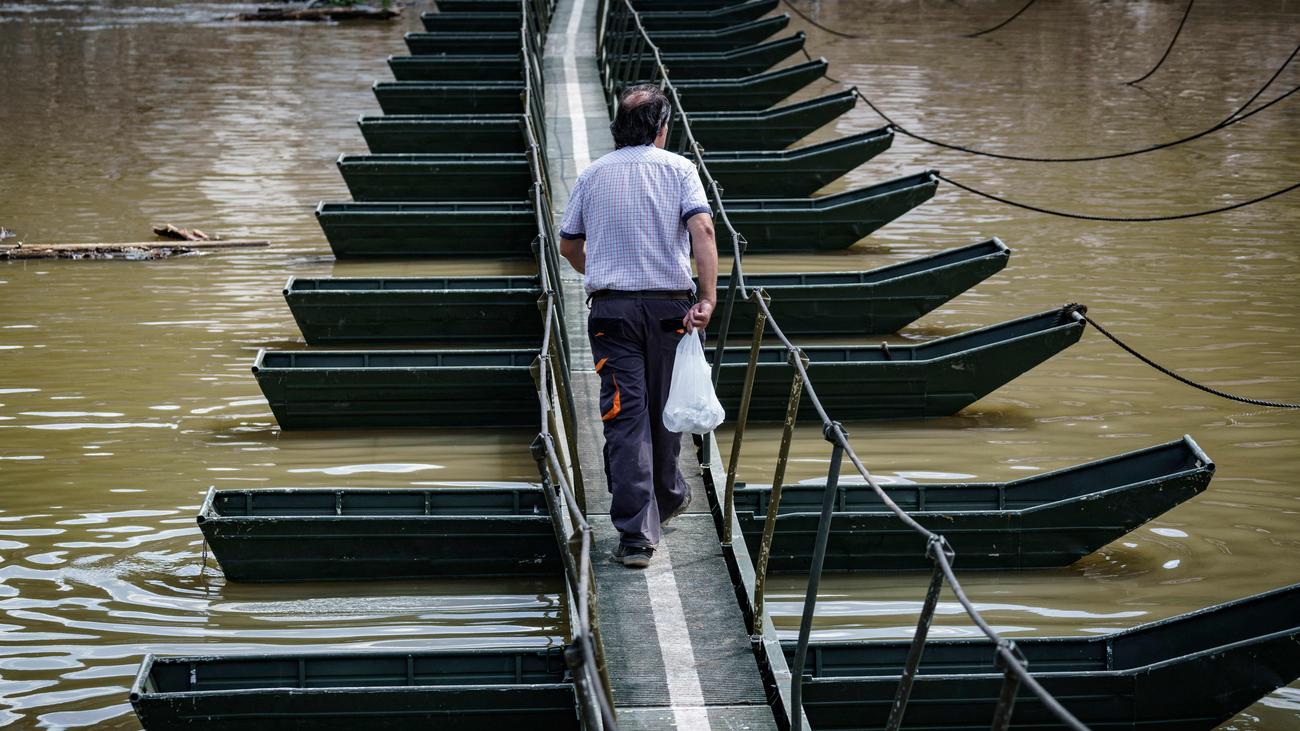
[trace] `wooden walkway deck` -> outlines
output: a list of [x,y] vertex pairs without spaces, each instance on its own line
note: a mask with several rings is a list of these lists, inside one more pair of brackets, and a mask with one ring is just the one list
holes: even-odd
[[[745,618],[752,590],[752,574],[742,541],[738,558],[721,545],[710,480],[703,475],[689,438],[683,448],[683,470],[695,494],[690,512],[671,523],[649,570],[628,570],[607,558],[618,537],[608,518],[609,497],[601,460],[603,440],[598,415],[598,388],[585,332],[586,312],[581,276],[566,265],[563,277],[573,364],[572,380],[579,421],[577,437],[583,469],[589,518],[598,539],[594,559],[597,582],[599,620],[616,709],[621,729],[775,729],[787,727],[781,700],[790,680],[769,619],[763,643],[752,641]],[[595,158],[613,149],[595,58],[595,0],[559,0],[546,45],[543,67],[546,84],[548,154],[555,212],[563,212],[576,175]],[[775,712],[768,696],[777,698]]]

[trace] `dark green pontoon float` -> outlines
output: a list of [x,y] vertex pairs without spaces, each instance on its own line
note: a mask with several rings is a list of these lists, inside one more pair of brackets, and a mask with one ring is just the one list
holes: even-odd
[[336,257],[447,257],[466,256],[518,258],[531,256],[531,242],[537,233],[536,219],[530,202],[469,203],[320,203],[316,210],[316,217]]
[[780,198],[806,197],[889,148],[894,138],[893,132],[886,126],[878,129],[791,150],[705,151],[704,161],[713,177],[717,179],[728,197],[749,198],[775,197]]
[[523,81],[523,63],[520,54],[499,54],[478,56],[438,56],[434,55],[414,56],[389,56],[387,62],[396,80],[433,82],[452,81]]
[[406,115],[360,116],[358,125],[370,151],[377,154],[402,153],[524,153],[528,146],[525,129],[525,116],[521,114],[506,115]]
[[423,12],[419,17],[425,30],[431,32],[458,33],[492,33],[518,31],[522,22],[522,15],[516,8],[515,12],[477,11],[442,13]]
[[450,731],[497,731],[504,728],[534,728],[578,731],[581,727],[577,700],[560,647],[391,652],[364,651],[168,657],[145,656],[130,693],[130,702],[144,730],[261,731],[267,729],[305,731],[405,731],[418,726]]
[[738,77],[760,73],[800,51],[804,46],[805,34],[801,31],[792,36],[778,40],[746,46],[723,52],[681,53],[663,53],[661,56],[674,82],[695,79]]
[[[705,10],[689,10],[653,11],[641,13],[641,23],[648,30],[701,30],[709,28],[720,28],[757,19],[776,9],[781,0],[746,0],[730,6]],[[517,5],[479,3],[475,6],[456,8],[455,12],[420,13],[420,21],[428,31],[493,33],[517,29],[522,19]]]
[[828,64],[825,58],[780,69],[738,78],[718,78],[675,81],[683,106],[690,112],[723,111],[756,111],[766,109],[810,84],[824,77]]
[[536,349],[364,351],[259,351],[252,370],[281,428],[471,427],[500,428],[538,427],[537,395],[530,368],[538,354]]
[[778,7],[780,0],[747,0],[722,7],[709,9],[683,10],[647,10],[639,13],[642,24],[649,32],[664,30],[701,30],[713,28],[721,28],[757,19]]
[[520,51],[521,41],[520,32],[510,32],[484,33],[438,32],[409,32],[405,34],[404,39],[410,53],[417,55],[439,54],[444,55],[468,55],[472,56],[485,55],[514,54]]
[[[786,335],[798,337],[847,337],[886,334],[896,332],[1004,268],[1010,257],[1010,250],[997,238],[869,271],[809,273],[749,274],[744,277],[747,287],[764,289],[771,297],[770,306]],[[737,299],[729,335],[737,339],[751,339],[756,308],[750,301]],[[721,323],[721,316],[716,316],[710,326],[710,336],[716,336]],[[719,292],[725,292],[730,277],[723,274],[718,281]]]
[[732,223],[747,239],[750,253],[792,252],[837,250],[849,247],[932,197],[938,185],[933,170],[855,190],[815,198],[733,199],[725,191],[727,212]]
[[[1015,641],[1037,682],[1089,728],[1113,731],[1170,730],[1209,731],[1270,692],[1300,677],[1300,584],[1291,586],[1107,635],[1079,637],[1018,637]],[[802,689],[804,709],[814,729],[845,731],[876,731],[886,726],[911,641],[858,641],[810,644]],[[930,640],[926,644],[902,723],[904,728],[970,731],[989,728],[1003,683],[1003,669],[995,664],[995,645],[985,640]],[[1011,729],[1053,729],[1066,728],[1035,694],[1022,687],[1014,706]],[[782,643],[788,657],[793,654],[793,643]]]
[[743,3],[746,0],[633,0],[633,7],[639,12],[688,11],[699,11],[714,10],[729,7]]
[[519,12],[520,6],[520,0],[438,0],[435,4],[439,12]]
[[210,490],[196,521],[228,580],[259,582],[339,581],[520,576],[560,577],[563,568],[556,537],[540,486],[491,486],[387,489],[294,489]]
[[[889,346],[806,346],[802,348],[810,360],[808,373],[827,412],[845,420],[947,416],[957,412],[1077,342],[1086,323],[1072,305],[917,345]],[[749,415],[751,421],[784,421],[790,389],[792,369],[787,363],[788,353],[784,347],[761,348]],[[730,415],[737,413],[750,350],[749,346],[725,348],[717,394]],[[805,398],[799,413],[799,420],[816,421],[819,417]]]
[[519,81],[424,82],[416,81],[404,81],[382,82],[376,81],[372,88],[380,107],[385,114],[450,114],[459,115],[496,114],[515,114],[524,112],[522,97],[525,82]]
[[537,277],[463,277],[426,278],[406,277],[368,278],[290,278],[283,293],[307,344],[338,345],[361,343],[411,343],[446,344],[469,343],[540,343],[543,322],[537,303],[542,294]]
[[[697,30],[648,30],[649,37],[661,51],[671,53],[704,52],[718,52],[731,50],[761,42],[788,26],[790,19],[788,14],[775,16],[713,29]],[[607,41],[617,42],[618,35],[610,34]]]
[[[922,525],[945,536],[958,555],[962,570],[1007,570],[1067,566],[1206,490],[1216,466],[1189,436],[1180,440],[1069,468],[1004,483],[881,485],[888,495]],[[933,568],[925,553],[925,540],[901,525],[867,485],[839,483],[824,570],[829,572],[924,571]],[[769,560],[770,572],[807,572],[811,560],[825,488],[825,483],[784,485]],[[757,556],[771,495],[771,486],[736,489],[736,514],[752,556]]]
[[[857,98],[852,89],[814,99],[756,112],[703,112],[690,114],[691,129],[698,142],[710,152],[727,150],[746,151],[783,149],[854,108]],[[668,149],[676,149],[680,142],[680,125],[673,125],[670,131]]]
[[474,153],[341,155],[336,164],[355,202],[413,201],[493,201],[519,199],[527,196],[533,183],[532,174],[525,152],[488,154]]

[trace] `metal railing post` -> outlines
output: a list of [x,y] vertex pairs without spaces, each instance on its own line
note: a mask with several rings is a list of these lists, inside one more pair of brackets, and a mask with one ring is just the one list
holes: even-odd
[[823,566],[829,538],[829,533],[844,451],[842,426],[837,422],[831,422],[825,429],[826,438],[833,443],[831,458],[821,511],[801,620],[791,682],[791,731],[802,731],[802,684],[808,646]]
[[[1013,642],[1009,640],[1001,640],[999,644],[996,656],[996,664],[1004,669],[1004,678],[991,727],[992,731],[1005,731],[1009,726],[1020,684],[1020,679],[1015,667],[1019,662],[1028,665]],[[1003,650],[1012,655],[1014,659],[1009,660],[1005,657]]]
[[[944,581],[944,574],[936,558],[936,563],[915,631],[886,727],[886,731],[899,731],[905,713],[933,617]],[[953,551],[942,536],[932,535],[927,544],[927,555],[934,557],[936,552],[943,551],[951,560]]]
[[[730,335],[730,328],[732,323],[737,294],[741,286],[740,257],[733,257],[733,264],[723,308],[722,317],[718,335],[712,372],[712,377],[715,389],[719,379],[723,352],[726,342]],[[733,250],[743,250],[744,243],[733,241]]]
[[[750,407],[762,340],[766,326],[766,318],[763,308],[759,308],[755,321],[753,335],[741,398],[740,407],[734,429],[732,449],[728,466],[723,503],[724,515],[722,544],[729,546],[733,540],[732,522],[734,518],[734,493],[738,464]],[[759,288],[752,293],[755,298],[767,298],[766,293]]]
[[[762,538],[755,567],[754,634],[761,635],[763,631],[762,619],[765,609],[765,580],[779,511],[788,459],[802,394],[803,380],[800,370],[796,367],[792,380],[780,447],[778,453],[777,460]],[[806,368],[808,361],[806,354],[799,352],[797,356]],[[797,354],[791,353],[789,357],[793,360]]]

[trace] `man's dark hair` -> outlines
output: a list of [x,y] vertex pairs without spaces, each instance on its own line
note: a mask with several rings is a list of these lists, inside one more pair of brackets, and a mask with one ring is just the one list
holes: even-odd
[[657,85],[651,84],[642,84],[627,88],[621,92],[615,118],[610,125],[616,148],[652,144],[659,132],[669,120],[671,109],[669,101]]

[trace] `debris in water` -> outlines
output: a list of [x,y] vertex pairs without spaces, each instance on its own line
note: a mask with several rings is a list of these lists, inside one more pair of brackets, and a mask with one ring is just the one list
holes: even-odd
[[208,249],[264,247],[270,244],[264,240],[244,240],[210,241],[187,241],[183,243],[138,242],[118,243],[40,244],[24,244],[0,245],[0,260],[21,259],[116,259],[141,260],[157,259],[180,255],[196,254]]
[[242,13],[226,17],[222,19],[246,21],[323,21],[336,22],[354,20],[386,20],[394,18],[402,14],[400,8],[388,7],[386,2],[383,7],[375,7],[359,3],[349,4],[337,4],[328,0],[316,0],[305,5],[296,7],[259,7],[255,13]]
[[159,237],[168,239],[188,241],[210,241],[220,239],[219,235],[213,234],[209,234],[198,229],[190,229],[180,228],[168,223],[169,224],[154,224],[152,228],[153,232]]

